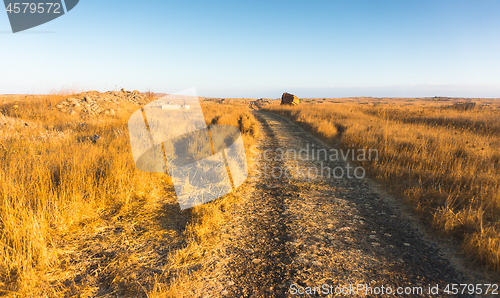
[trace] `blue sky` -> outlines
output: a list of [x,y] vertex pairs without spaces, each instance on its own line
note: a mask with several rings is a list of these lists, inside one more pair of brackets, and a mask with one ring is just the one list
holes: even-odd
[[71,12],[51,22],[21,33],[12,34],[6,13],[0,13],[0,93],[44,93],[65,90],[113,90],[122,88],[171,93],[195,86],[200,96],[234,97],[279,97],[285,90],[301,97],[396,96],[404,97],[430,96],[500,97],[500,0],[462,1],[458,0],[438,1],[359,1],[355,0],[303,1],[102,1],[82,0]]

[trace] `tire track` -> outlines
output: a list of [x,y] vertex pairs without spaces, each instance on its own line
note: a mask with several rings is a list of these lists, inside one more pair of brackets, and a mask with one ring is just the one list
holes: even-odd
[[[286,215],[287,205],[282,197],[292,196],[284,176],[271,181],[267,179],[256,179],[251,187],[253,199],[251,203],[251,207],[247,206],[244,209],[241,223],[246,232],[239,240],[240,246],[229,249],[229,254],[235,256],[227,265],[225,269],[225,275],[230,277],[233,282],[227,282],[231,286],[222,292],[223,294],[232,297],[284,297],[277,288],[285,289],[284,281],[290,279],[293,274],[291,261],[293,257],[285,245],[289,240],[288,233],[292,227],[290,218]],[[262,150],[273,150],[276,142],[276,137],[267,123],[263,121],[262,126],[266,140],[262,144]],[[280,168],[284,167],[284,161],[271,161],[273,162],[258,165],[258,171],[263,172],[262,167]],[[250,236],[250,241],[244,238]]]
[[[429,285],[474,282],[471,278],[466,279],[441,253],[437,244],[426,241],[422,234],[402,212],[400,207],[375,188],[368,179],[309,177],[298,172],[290,171],[288,176],[273,175],[272,169],[317,168],[321,166],[346,167],[346,163],[342,161],[285,158],[276,160],[267,158],[256,161],[253,175],[242,189],[237,192],[242,201],[227,226],[220,231],[223,239],[210,263],[199,297],[292,297],[293,287],[320,287],[325,284],[335,287],[346,287],[360,284],[366,287],[412,287],[425,289],[423,293],[403,295],[407,297],[436,297],[425,292]],[[262,128],[262,136],[259,143],[261,152],[292,149],[299,150],[311,146],[322,149],[326,146],[297,125],[277,115],[263,112],[255,112]],[[355,296],[378,297],[392,297],[398,295],[385,295],[359,291]]]

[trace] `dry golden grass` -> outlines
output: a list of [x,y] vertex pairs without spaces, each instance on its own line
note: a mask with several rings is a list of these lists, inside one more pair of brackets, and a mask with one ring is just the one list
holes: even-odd
[[230,125],[238,127],[241,132],[242,132],[245,145],[247,149],[256,142],[255,141],[259,134],[259,126],[256,120],[246,104],[242,103],[234,102],[231,104],[220,104],[206,101],[202,103],[202,107],[207,125]]
[[[2,97],[0,110],[3,123],[0,129],[0,254],[0,293],[12,296],[80,296],[111,295],[143,296],[161,293],[174,296],[180,291],[177,280],[193,278],[204,252],[218,239],[213,234],[224,221],[226,211],[238,198],[231,194],[216,201],[180,212],[170,179],[166,174],[141,172],[135,168],[131,155],[127,129],[128,117],[140,107],[129,104],[122,105],[117,114],[112,116],[83,117],[59,112],[54,106],[68,95]],[[208,122],[240,126],[249,145],[258,134],[256,122],[245,108],[220,107],[210,103],[204,106]],[[94,133],[102,137],[96,142],[90,141]]]
[[421,102],[416,102],[410,105],[403,105],[397,102],[384,102],[384,104],[361,104],[360,103],[329,103],[313,104],[305,103],[296,107],[269,105],[266,109],[286,116],[300,123],[327,141],[340,140],[342,146],[369,149],[378,149],[381,157],[377,160],[363,163],[368,171],[386,185],[388,189],[408,202],[439,231],[461,237],[465,251],[491,269],[500,270],[500,110],[495,107],[475,107],[467,110],[451,104],[432,105]]

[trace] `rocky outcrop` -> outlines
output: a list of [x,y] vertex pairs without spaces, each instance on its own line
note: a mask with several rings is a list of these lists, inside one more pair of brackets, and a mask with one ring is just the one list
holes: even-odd
[[286,92],[282,94],[281,101],[281,105],[298,105],[300,102],[299,98],[292,94]]
[[74,95],[59,103],[55,107],[60,111],[74,115],[79,114],[87,115],[89,116],[102,114],[107,115],[114,115],[116,112],[111,106],[125,102],[140,105],[144,105],[147,101],[146,96],[137,91],[130,92],[123,89],[118,92],[110,91],[103,93],[96,91],[90,91]]

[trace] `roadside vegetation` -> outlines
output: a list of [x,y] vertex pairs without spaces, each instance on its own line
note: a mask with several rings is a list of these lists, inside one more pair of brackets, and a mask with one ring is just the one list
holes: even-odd
[[417,101],[409,105],[404,105],[396,101],[373,104],[363,104],[339,101],[338,103],[304,103],[296,107],[275,105],[268,105],[264,109],[287,117],[299,123],[327,142],[334,143],[338,142],[346,148],[378,149],[380,155],[378,160],[366,161],[363,165],[375,178],[384,183],[387,189],[410,204],[422,217],[439,231],[445,234],[457,236],[462,241],[464,251],[490,269],[500,271],[500,108],[489,106],[477,106],[472,103],[443,104],[437,105]]
[[[11,296],[107,296],[180,296],[185,281],[196,276],[198,265],[205,253],[217,240],[216,230],[224,222],[227,210],[239,200],[232,193],[221,199],[188,210],[180,211],[170,179],[166,174],[141,172],[135,168],[131,155],[127,129],[128,118],[140,106],[122,102],[115,115],[98,115],[91,117],[76,113],[70,114],[59,111],[55,106],[70,96],[62,94],[45,96],[0,96],[0,294]],[[241,129],[248,146],[258,135],[258,125],[246,106],[236,107],[213,103],[203,105],[207,123],[236,125]],[[147,99],[152,101],[154,97],[150,92]]]

